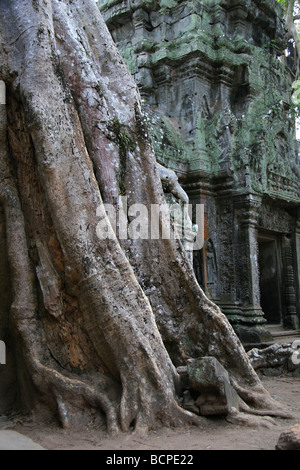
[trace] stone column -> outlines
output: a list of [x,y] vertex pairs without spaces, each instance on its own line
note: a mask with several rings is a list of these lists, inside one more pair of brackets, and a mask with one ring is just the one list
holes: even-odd
[[244,343],[263,343],[272,341],[272,336],[265,328],[266,320],[260,304],[259,270],[258,259],[257,225],[258,211],[261,204],[261,197],[257,195],[249,194],[239,198],[235,203],[236,215],[235,221],[236,241],[235,246],[236,268],[237,298],[239,299],[242,313],[239,317],[238,323],[233,325],[237,333]]

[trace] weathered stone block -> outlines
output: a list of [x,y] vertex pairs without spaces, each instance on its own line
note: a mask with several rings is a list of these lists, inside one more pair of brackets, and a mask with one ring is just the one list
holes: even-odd
[[187,369],[189,378],[189,386],[191,390],[198,391],[200,393],[196,401],[197,406],[201,415],[213,415],[228,414],[232,408],[239,409],[238,396],[236,392],[231,385],[228,373],[223,366],[219,363],[217,359],[213,357],[205,357],[188,361]]
[[300,423],[297,423],[297,424],[291,427],[282,433],[280,436],[276,446],[276,450],[300,450]]

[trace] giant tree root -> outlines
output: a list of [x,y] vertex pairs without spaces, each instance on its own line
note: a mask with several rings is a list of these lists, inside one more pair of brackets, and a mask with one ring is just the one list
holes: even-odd
[[[198,284],[180,241],[160,240],[150,245],[149,240],[119,243],[104,209],[104,202],[113,202],[124,190],[130,203],[158,204],[164,201],[154,153],[143,122],[138,91],[108,32],[94,0],[45,0],[41,2],[12,0],[0,2],[0,78],[7,84],[7,107],[0,106],[0,202],[5,211],[7,248],[12,296],[9,328],[14,339],[19,392],[23,406],[32,409],[42,404],[51,408],[66,428],[71,425],[69,405],[78,403],[86,409],[100,410],[105,415],[109,432],[135,430],[142,433],[158,425],[200,424],[201,418],[182,409],[178,404],[180,396],[179,378],[175,368],[189,357],[214,354],[228,371],[241,398],[251,408],[265,410],[266,414],[275,413],[279,408],[262,386],[231,326],[218,308],[207,299]],[[111,237],[100,241],[96,233],[99,217],[106,223]],[[110,132],[117,125],[117,136]]]

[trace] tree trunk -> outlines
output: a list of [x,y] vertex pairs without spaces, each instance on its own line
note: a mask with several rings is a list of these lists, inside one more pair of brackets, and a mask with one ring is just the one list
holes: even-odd
[[[0,77],[7,86],[7,106],[1,105],[0,140],[0,203],[5,213],[6,245],[12,298],[6,327],[13,346],[18,387],[24,408],[58,415],[64,426],[72,425],[75,416],[105,414],[109,430],[149,429],[159,424],[175,425],[200,419],[179,407],[180,383],[176,368],[190,357],[213,355],[223,364],[242,400],[255,409],[265,409],[266,414],[276,414],[278,406],[262,386],[233,330],[220,310],[206,298],[198,284],[179,240],[118,240],[109,223],[103,203],[115,204],[120,194],[128,196],[128,203],[159,204],[165,202],[153,152],[144,123],[138,91],[109,34],[94,0],[23,0],[22,5],[16,0],[2,0],[0,4],[1,40]],[[96,230],[101,218],[110,228],[110,239],[100,241]]]

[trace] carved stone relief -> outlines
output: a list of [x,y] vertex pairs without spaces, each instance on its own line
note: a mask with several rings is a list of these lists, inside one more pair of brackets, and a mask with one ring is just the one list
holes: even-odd
[[295,219],[287,211],[276,206],[274,203],[272,204],[265,202],[261,206],[259,210],[258,217],[258,227],[275,232],[284,233],[292,233],[294,229],[295,223]]

